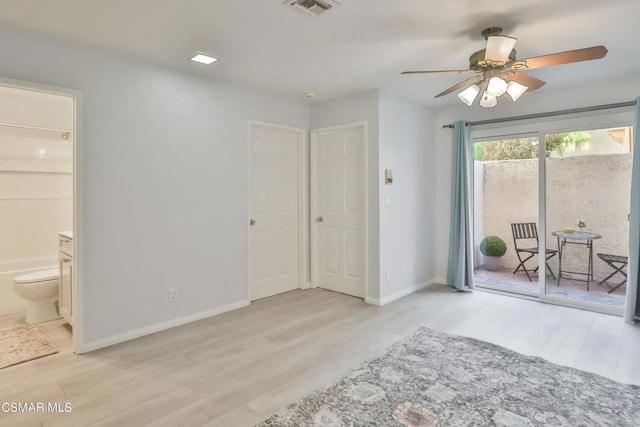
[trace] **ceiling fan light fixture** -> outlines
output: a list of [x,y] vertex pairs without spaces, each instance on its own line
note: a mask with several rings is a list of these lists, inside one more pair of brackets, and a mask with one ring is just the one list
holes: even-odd
[[534,91],[545,85],[544,81],[528,75],[523,72],[535,69],[594,60],[604,58],[608,51],[605,46],[595,46],[522,59],[517,59],[517,53],[514,48],[517,38],[501,35],[503,29],[499,27],[490,27],[481,32],[486,42],[486,48],[475,51],[469,58],[469,69],[426,70],[412,71],[405,71],[401,74],[462,73],[473,73],[474,75],[465,79],[437,94],[434,98],[439,98],[461,90],[457,95],[461,102],[468,106],[472,105],[482,91],[480,106],[484,108],[494,108],[498,102],[498,98],[507,94],[515,103],[524,93]]
[[473,84],[458,94],[458,98],[465,104],[468,106],[471,106],[477,97],[480,91],[480,87],[476,84]]
[[486,93],[489,95],[497,98],[505,94],[507,90],[508,85],[506,81],[499,76],[495,76],[490,79],[487,86]]
[[512,80],[508,83],[506,91],[513,101],[515,102],[529,89],[528,86],[522,84]]
[[485,91],[480,101],[480,106],[486,108],[494,108],[497,104],[497,98],[494,96],[490,95]]
[[487,46],[485,56],[485,61],[489,61],[503,64],[507,62],[517,41],[516,38],[501,35],[489,36],[487,42]]

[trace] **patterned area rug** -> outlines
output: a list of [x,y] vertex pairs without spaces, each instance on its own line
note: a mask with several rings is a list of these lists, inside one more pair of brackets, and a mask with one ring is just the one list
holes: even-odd
[[57,353],[59,351],[52,342],[46,338],[38,328],[34,325],[22,325],[8,329],[0,330],[0,369],[34,359]]
[[597,375],[553,364],[540,358],[529,357],[490,343],[445,334],[422,327],[414,335],[396,344],[385,354],[368,362],[325,390],[309,395],[258,425],[261,426],[519,426],[640,426],[640,387],[621,384]]

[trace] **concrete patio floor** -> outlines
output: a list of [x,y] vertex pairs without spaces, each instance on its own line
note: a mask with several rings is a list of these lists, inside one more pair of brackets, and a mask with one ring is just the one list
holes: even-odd
[[[622,286],[610,294],[607,292],[610,290],[607,286],[598,284],[599,281],[591,282],[589,291],[586,290],[586,282],[577,281],[563,278],[560,282],[560,286],[556,286],[556,281],[551,275],[547,275],[547,295],[557,296],[575,300],[585,301],[613,306],[623,307],[625,299],[626,285]],[[512,270],[502,269],[498,271],[488,271],[484,267],[480,267],[475,270],[475,278],[476,286],[482,287],[483,285],[509,292],[522,293],[538,296],[538,274],[532,275],[532,282],[529,281],[524,273],[513,274]]]

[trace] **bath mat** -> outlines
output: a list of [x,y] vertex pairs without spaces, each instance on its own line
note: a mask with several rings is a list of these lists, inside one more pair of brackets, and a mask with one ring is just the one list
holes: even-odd
[[261,423],[259,427],[350,426],[403,426],[410,427],[445,426],[494,426],[498,427],[553,426],[620,426],[640,427],[640,387],[622,384],[595,374],[553,364],[540,358],[526,356],[496,345],[473,339],[450,335],[421,327],[415,335],[394,345],[383,355],[367,362],[326,389],[309,395]]
[[21,325],[13,328],[0,330],[0,369],[42,357],[57,353],[59,351],[54,344],[43,335],[36,325]]

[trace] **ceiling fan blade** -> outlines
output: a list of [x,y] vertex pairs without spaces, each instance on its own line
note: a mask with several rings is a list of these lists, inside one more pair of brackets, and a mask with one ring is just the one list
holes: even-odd
[[508,80],[517,82],[528,87],[529,92],[536,90],[545,85],[545,82],[543,81],[520,72],[515,72],[509,73],[507,75]]
[[608,50],[603,46],[596,46],[587,48],[568,51],[524,59],[517,61],[526,63],[526,69],[534,69],[577,62],[600,59],[607,55]]
[[468,69],[466,70],[439,70],[419,71],[404,71],[400,73],[402,74],[420,74],[441,73],[464,73],[475,72],[473,71]]
[[434,97],[436,98],[444,96],[459,89],[474,83],[474,81],[479,79],[479,77],[477,76],[473,76],[449,88]]

